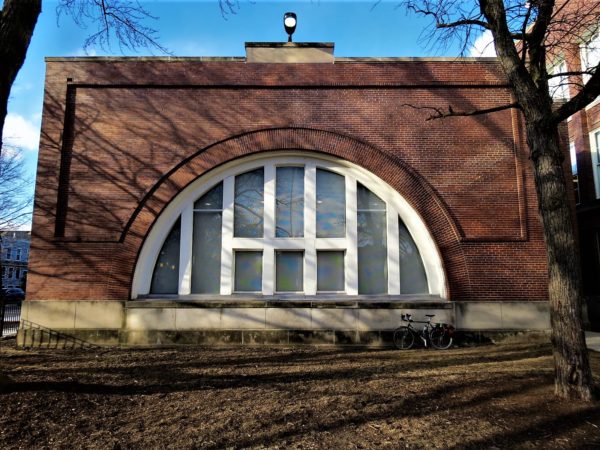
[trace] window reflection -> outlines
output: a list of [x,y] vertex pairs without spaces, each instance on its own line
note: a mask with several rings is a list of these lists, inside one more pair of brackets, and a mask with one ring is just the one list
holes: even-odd
[[278,167],[276,170],[276,229],[275,233],[276,237],[304,237],[304,167]]
[[299,292],[303,291],[303,252],[297,251],[276,251],[276,290],[280,292]]
[[386,215],[386,205],[381,199],[359,183],[357,187],[357,228],[358,250],[358,280],[359,294],[376,294],[387,293],[387,238]]
[[192,268],[191,293],[220,293],[221,255],[222,229],[222,209],[223,185],[220,183],[195,202],[194,207],[192,254]]
[[316,178],[316,235],[318,238],[341,237],[345,237],[346,213],[345,190],[345,177],[326,170],[317,169]]
[[262,251],[235,251],[235,291],[242,292],[259,292],[262,288]]
[[317,251],[317,291],[342,291],[345,289],[344,268],[344,251]]
[[234,237],[263,237],[264,192],[264,171],[262,167],[253,171],[242,174],[235,177],[234,223]]

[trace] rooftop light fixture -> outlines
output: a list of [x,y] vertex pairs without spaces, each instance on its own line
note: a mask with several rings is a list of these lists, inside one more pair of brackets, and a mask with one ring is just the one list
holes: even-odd
[[291,12],[286,12],[284,15],[284,25],[286,32],[288,35],[288,42],[292,42],[292,35],[295,31],[297,23],[297,17],[295,13]]

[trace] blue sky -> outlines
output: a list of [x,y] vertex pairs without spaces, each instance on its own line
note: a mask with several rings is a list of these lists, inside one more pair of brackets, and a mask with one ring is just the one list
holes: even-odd
[[[282,22],[283,14],[289,10],[298,14],[298,26],[293,40],[297,42],[335,42],[335,56],[453,56],[457,54],[457,48],[448,48],[442,52],[429,49],[418,41],[422,30],[430,22],[414,15],[408,15],[397,7],[397,1],[384,0],[376,5],[374,1],[339,1],[319,0],[294,2],[282,1],[240,1],[235,13],[222,17],[217,1],[201,0],[140,1],[158,20],[146,23],[159,31],[160,43],[177,56],[244,56],[244,41],[287,41]],[[33,178],[36,170],[45,68],[44,56],[86,56],[82,43],[93,28],[86,30],[77,27],[69,17],[62,17],[57,24],[56,1],[43,0],[43,11],[38,21],[25,62],[12,89],[8,109],[9,113],[4,130],[5,141],[23,148],[27,173]],[[112,49],[91,48],[87,51],[90,56],[121,55],[116,42]],[[148,50],[125,55],[149,55]]]

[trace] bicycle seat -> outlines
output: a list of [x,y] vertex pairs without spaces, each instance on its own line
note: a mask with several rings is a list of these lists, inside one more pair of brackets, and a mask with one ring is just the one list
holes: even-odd
[[435,314],[427,314],[424,316],[429,317],[430,317],[430,318],[435,316]]

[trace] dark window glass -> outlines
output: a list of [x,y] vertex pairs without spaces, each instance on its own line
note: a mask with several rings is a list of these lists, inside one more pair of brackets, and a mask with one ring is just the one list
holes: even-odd
[[399,236],[400,258],[400,286],[402,294],[417,294],[428,293],[428,288],[427,279],[423,263],[418,249],[412,237],[402,220],[399,217]]
[[180,218],[174,225],[163,245],[160,252],[153,272],[150,293],[153,294],[178,294],[179,275],[180,239]]

